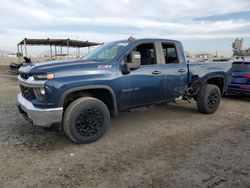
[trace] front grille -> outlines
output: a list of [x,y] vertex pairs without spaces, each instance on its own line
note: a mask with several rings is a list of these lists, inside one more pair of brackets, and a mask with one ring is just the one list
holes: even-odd
[[20,77],[26,80],[31,76],[29,73],[20,73]]
[[24,98],[25,98],[30,101],[34,99],[35,99],[35,94],[33,88],[31,88],[20,85],[21,92]]

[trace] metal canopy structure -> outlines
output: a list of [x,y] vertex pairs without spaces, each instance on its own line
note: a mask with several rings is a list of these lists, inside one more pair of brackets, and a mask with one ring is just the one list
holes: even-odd
[[[66,55],[62,53],[62,47],[67,47],[67,54],[69,57],[69,48],[78,48],[78,58],[80,55],[80,48],[87,47],[88,47],[88,50],[91,46],[95,46],[103,44],[101,43],[93,42],[77,40],[65,39],[49,39],[51,38],[43,39],[30,39],[24,38],[22,41],[17,44],[18,52],[19,53],[21,52],[22,56],[23,54],[27,57],[27,45],[34,46],[50,46],[50,50],[51,60],[52,58],[52,46],[54,46],[55,50],[55,57],[61,54],[62,55]],[[61,49],[61,53],[59,54],[57,54],[57,47],[60,47]],[[24,54],[23,52],[23,45],[24,47]]]
[[26,38],[22,40],[18,45],[39,45],[58,46],[69,47],[78,48],[94,46],[102,44],[100,43],[85,41],[76,40],[66,39],[32,39],[28,39]]

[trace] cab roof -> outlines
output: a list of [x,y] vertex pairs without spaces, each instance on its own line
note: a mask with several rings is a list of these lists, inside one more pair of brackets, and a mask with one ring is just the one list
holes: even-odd
[[176,43],[180,43],[180,41],[169,39],[154,38],[148,38],[134,39],[136,38],[130,39],[130,38],[126,40],[122,40],[114,41],[115,42],[130,42],[128,43],[137,42],[146,42],[159,41],[163,41]]

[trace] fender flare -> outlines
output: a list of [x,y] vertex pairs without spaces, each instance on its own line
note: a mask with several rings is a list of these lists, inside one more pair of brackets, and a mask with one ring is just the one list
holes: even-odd
[[90,85],[86,86],[81,86],[69,89],[64,92],[61,97],[59,101],[59,105],[62,107],[66,97],[71,93],[78,91],[82,91],[92,89],[104,89],[108,90],[111,94],[113,101],[114,110],[112,112],[112,116],[116,116],[118,113],[117,103],[116,96],[114,90],[110,87],[106,85]]
[[192,82],[191,87],[194,87],[192,88],[198,89],[203,85],[210,79],[216,78],[220,78],[223,79],[223,92],[226,88],[226,85],[227,81],[225,77],[223,75],[219,74],[209,74],[205,76],[196,80],[192,80],[194,81]]

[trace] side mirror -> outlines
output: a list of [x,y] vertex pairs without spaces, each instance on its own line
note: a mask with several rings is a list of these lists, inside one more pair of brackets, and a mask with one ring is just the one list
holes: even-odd
[[139,68],[141,64],[141,56],[140,52],[134,51],[133,50],[130,54],[131,62],[128,62],[123,65],[123,74],[129,74],[131,70],[134,70]]

